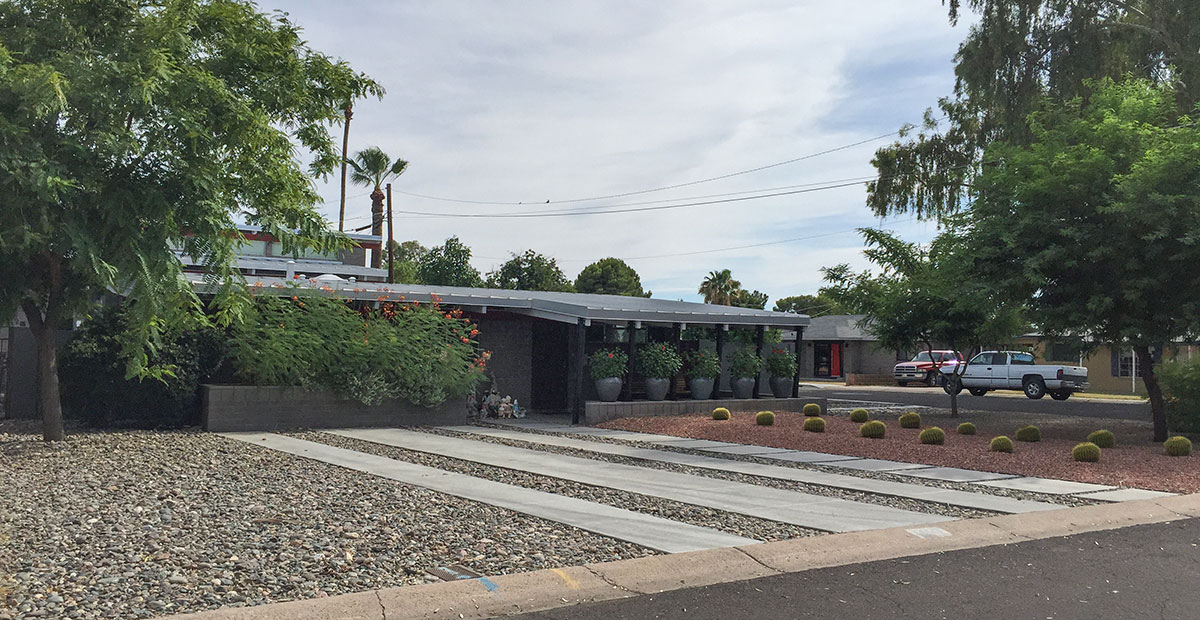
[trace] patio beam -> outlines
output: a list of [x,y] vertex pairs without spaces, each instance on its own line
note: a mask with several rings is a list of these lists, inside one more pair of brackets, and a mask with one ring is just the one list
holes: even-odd
[[[763,350],[765,327],[759,324],[756,328],[755,342],[756,350],[756,355],[761,361]],[[754,379],[753,398],[760,398],[760,389],[761,377],[763,373],[761,367]]]
[[721,397],[721,380],[724,373],[722,369],[724,341],[725,337],[725,325],[717,325],[715,328],[716,334],[715,338],[716,350],[718,361],[718,373],[714,383],[714,391],[711,398],[718,399]]
[[[674,349],[678,356],[680,353],[680,348],[682,332],[682,327],[680,323],[673,324],[672,341]],[[669,400],[678,400],[678,386],[679,372],[677,371],[671,378],[670,389],[667,396]]]
[[798,326],[795,328],[796,334],[794,349],[796,360],[796,370],[792,385],[791,394],[793,398],[797,398],[799,391],[798,387],[801,376],[801,356],[803,332],[803,327]]
[[569,360],[569,404],[572,414],[572,424],[579,424],[584,414],[584,367],[586,363],[586,325],[584,319],[579,319],[573,329],[569,339],[570,353]]
[[621,401],[632,401],[632,379],[634,367],[634,362],[636,339],[636,327],[634,321],[628,321],[626,329],[627,340],[626,345],[627,360],[626,379],[623,384]]

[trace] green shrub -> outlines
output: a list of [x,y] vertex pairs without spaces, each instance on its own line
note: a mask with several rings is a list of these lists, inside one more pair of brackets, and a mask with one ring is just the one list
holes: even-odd
[[860,429],[860,433],[862,437],[874,439],[880,439],[884,438],[886,431],[886,425],[881,421],[876,420],[874,421],[869,421],[861,425]]
[[720,361],[717,355],[712,352],[698,351],[691,351],[686,356],[686,375],[688,379],[715,379],[720,373]]
[[957,429],[957,433],[963,435],[975,435],[977,431],[976,427],[973,423],[969,422],[965,422],[958,425]]
[[822,412],[820,405],[813,403],[808,403],[803,406],[802,411],[805,416],[820,416]]
[[1014,434],[1014,436],[1017,441],[1028,442],[1039,442],[1041,438],[1040,431],[1036,426],[1030,425],[1019,427]]
[[1076,445],[1072,450],[1072,458],[1078,462],[1098,462],[1100,458],[1101,450],[1096,444],[1089,442],[1084,442]]
[[922,444],[933,445],[943,445],[945,442],[945,433],[940,427],[930,427],[930,428],[923,429],[919,435],[919,440]]
[[154,349],[148,352],[146,363],[150,368],[169,370],[158,378],[126,378],[128,361],[121,353],[135,321],[124,306],[101,309],[86,319],[63,348],[59,361],[60,394],[65,416],[99,427],[169,428],[196,425],[200,422],[198,388],[220,368],[226,335],[197,316],[196,326],[188,328],[167,328],[159,337]]
[[729,374],[731,378],[752,378],[758,376],[762,366],[763,360],[755,354],[753,350],[749,348],[743,348],[731,356],[729,363]]
[[902,428],[912,429],[921,428],[921,419],[920,415],[914,412],[907,412],[899,417],[899,423]]
[[869,413],[866,409],[861,409],[856,409],[851,412],[849,417],[850,421],[857,423],[867,422],[870,418]]
[[810,432],[821,433],[825,432],[826,426],[825,420],[819,417],[810,417],[805,419],[803,426],[803,430]]
[[761,411],[756,414],[755,421],[757,425],[766,426],[770,426],[774,424],[775,420],[775,414],[770,411]]
[[593,353],[589,358],[588,364],[590,373],[593,379],[617,378],[624,377],[628,368],[628,355],[620,349],[612,349],[600,349]]
[[989,450],[993,452],[1012,453],[1014,449],[1013,441],[1008,436],[997,436],[990,441],[989,446]]
[[787,350],[782,348],[772,348],[771,352],[766,356],[765,365],[769,376],[774,377],[778,377],[791,378],[795,376],[797,367],[796,356]]
[[290,298],[259,295],[235,328],[229,342],[229,358],[238,379],[254,385],[315,387],[341,393],[367,405],[394,397],[423,407],[433,407],[449,400],[467,397],[482,379],[488,354],[477,351],[477,328],[461,316],[461,311],[443,311],[437,302],[429,303],[383,301],[377,309],[367,306],[358,309],[315,290],[297,287]]
[[1087,441],[1094,444],[1102,449],[1107,449],[1115,447],[1115,436],[1110,430],[1098,430],[1091,433],[1087,436]]
[[1180,436],[1176,436],[1170,438],[1164,442],[1165,453],[1169,456],[1175,457],[1178,456],[1190,456],[1192,449],[1192,443],[1188,438]]
[[729,410],[723,407],[719,407],[714,409],[712,413],[712,419],[717,420],[729,420],[731,416]]
[[639,348],[637,355],[637,364],[639,370],[645,378],[669,379],[675,376],[681,368],[683,363],[681,357],[672,344],[668,345],[661,343],[650,343]]
[[1173,432],[1188,433],[1200,433],[1200,357],[1189,362],[1177,361],[1164,363],[1156,371],[1160,379],[1166,403],[1168,426]]

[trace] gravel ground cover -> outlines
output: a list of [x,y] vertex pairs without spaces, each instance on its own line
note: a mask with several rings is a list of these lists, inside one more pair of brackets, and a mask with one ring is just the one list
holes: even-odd
[[653,555],[651,550],[548,521],[198,432],[71,432],[68,442],[45,444],[37,438],[35,425],[0,422],[0,618],[133,618],[314,597],[425,582],[428,568],[457,563],[484,574],[497,574]]
[[[753,413],[737,413],[728,421],[719,422],[700,415],[630,418],[611,421],[600,426],[608,428],[812,451],[970,469],[1184,493],[1200,492],[1200,457],[1166,457],[1161,445],[1146,441],[1150,432],[1144,423],[1104,421],[1062,416],[976,415],[952,418],[941,412],[922,412],[923,426],[941,426],[946,432],[945,446],[922,445],[917,439],[920,429],[900,428],[896,412],[872,413],[872,418],[884,421],[887,427],[886,439],[874,440],[859,437],[858,425],[839,415],[826,415],[826,433],[809,433],[802,431],[803,415],[793,412],[777,412],[775,426],[756,426]],[[1100,463],[1075,463],[1070,456],[1071,448],[1098,428],[1107,428],[1117,434],[1117,446],[1103,451]],[[1017,442],[1014,454],[988,452],[988,441],[997,434],[1012,436],[1017,427],[1029,423],[1037,424],[1043,433],[1039,443]],[[969,420],[978,426],[978,435],[965,436],[954,433],[958,423]],[[912,479],[892,477],[906,482]]]
[[[997,513],[890,496],[771,478],[687,466],[678,464],[644,460],[599,453],[583,450],[479,435],[463,434],[432,428],[415,429],[438,434],[467,437],[471,439],[553,453],[670,471],[790,490],[828,497],[832,497],[963,519],[993,516]],[[730,460],[741,460],[754,461],[754,459],[738,455],[725,455],[680,449],[664,449],[679,452],[690,452],[707,456],[721,457],[730,456]],[[758,462],[774,465],[792,465],[784,462],[763,460]],[[598,440],[595,436],[566,435],[585,440]],[[604,443],[628,443],[603,437]]]
[[819,535],[824,532],[793,525],[601,487],[591,486],[564,480],[403,449],[319,432],[293,433],[292,435],[299,438],[375,455],[419,464],[490,480],[605,504],[703,527],[720,530],[757,540],[768,541]]

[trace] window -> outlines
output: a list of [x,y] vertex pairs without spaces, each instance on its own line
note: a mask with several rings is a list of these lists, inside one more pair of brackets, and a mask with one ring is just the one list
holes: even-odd
[[[1134,361],[1134,352],[1130,349],[1118,349],[1112,351],[1112,376],[1117,377],[1129,377],[1134,376],[1134,370],[1136,366],[1136,377],[1143,377],[1141,365],[1141,360]],[[1150,352],[1152,359],[1156,364],[1162,361],[1162,347],[1151,347]]]
[[969,365],[992,365],[993,353],[989,352],[981,353],[970,360]]
[[1031,353],[1021,352],[1011,353],[1011,365],[1034,365],[1034,358]]
[[1047,362],[1054,362],[1067,363],[1075,365],[1079,363],[1087,347],[1082,342],[1076,341],[1053,341],[1045,344],[1045,348],[1044,357]]

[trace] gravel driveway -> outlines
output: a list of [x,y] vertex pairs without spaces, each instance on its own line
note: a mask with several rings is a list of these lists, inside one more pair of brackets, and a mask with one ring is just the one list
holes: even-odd
[[4,421],[0,431],[0,618],[131,618],[312,597],[424,582],[426,569],[456,563],[484,574],[498,574],[650,555],[650,550],[551,522],[197,432],[75,432],[66,443],[42,444],[31,426]]

